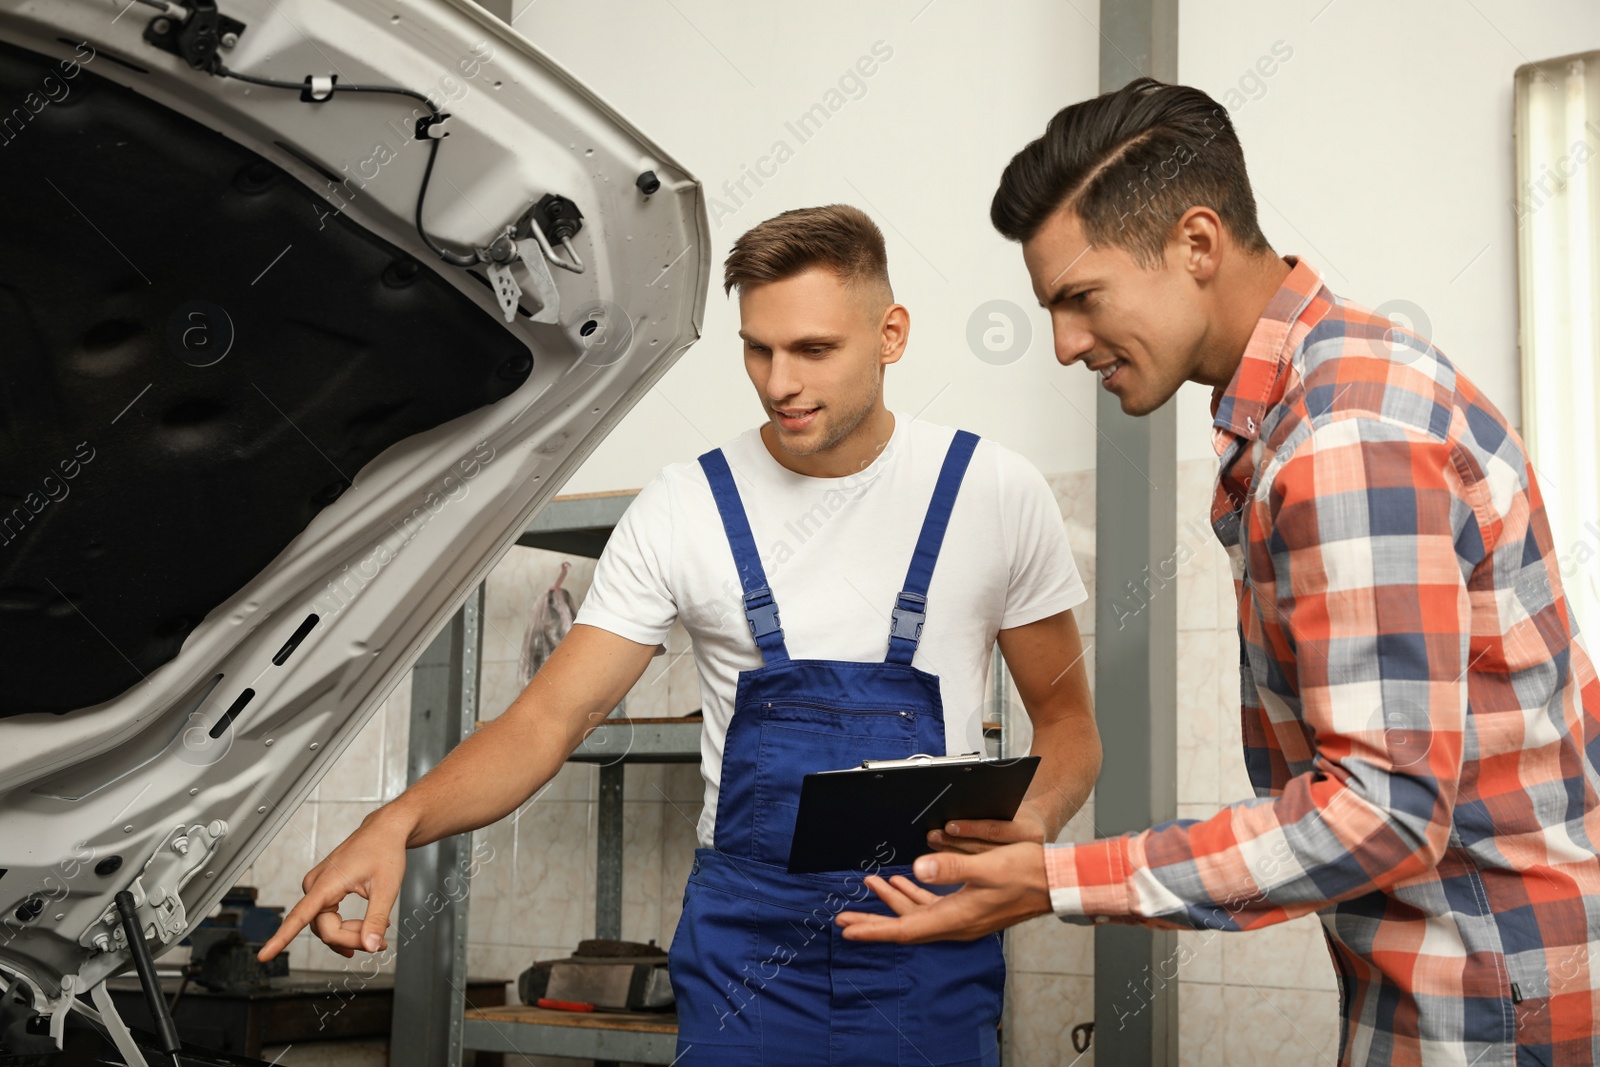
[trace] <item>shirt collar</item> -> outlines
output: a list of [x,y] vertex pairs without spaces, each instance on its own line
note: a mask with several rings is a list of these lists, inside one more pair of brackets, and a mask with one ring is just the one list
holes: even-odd
[[1284,256],[1292,270],[1267,305],[1248,342],[1235,375],[1227,386],[1216,389],[1210,406],[1214,417],[1213,446],[1218,455],[1224,454],[1234,438],[1255,440],[1268,409],[1283,396],[1284,371],[1293,349],[1290,343],[1291,335],[1324,286],[1319,272],[1301,257]]

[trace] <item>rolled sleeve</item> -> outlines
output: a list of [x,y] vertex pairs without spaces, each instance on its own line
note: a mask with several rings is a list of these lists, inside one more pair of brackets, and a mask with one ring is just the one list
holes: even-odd
[[638,494],[614,529],[597,564],[593,580],[576,615],[575,623],[598,627],[637,643],[655,645],[664,642],[678,614],[670,572],[674,527],[670,487],[660,475]]
[[1084,844],[1052,845],[1045,848],[1045,863],[1052,907],[1057,916],[1066,921],[1082,922],[1127,917],[1133,914],[1133,896],[1130,885],[1131,866],[1128,855],[1128,838],[1121,837],[1098,840]]

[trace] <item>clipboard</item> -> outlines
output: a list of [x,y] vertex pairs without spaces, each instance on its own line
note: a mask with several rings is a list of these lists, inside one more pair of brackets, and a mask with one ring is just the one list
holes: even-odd
[[789,873],[802,874],[842,871],[874,873],[878,867],[908,864],[916,857],[934,851],[927,843],[926,834],[953,819],[1013,819],[1038,767],[1040,756],[994,759],[975,754],[940,757],[919,754],[903,759],[863,761],[860,767],[804,775],[788,867]]

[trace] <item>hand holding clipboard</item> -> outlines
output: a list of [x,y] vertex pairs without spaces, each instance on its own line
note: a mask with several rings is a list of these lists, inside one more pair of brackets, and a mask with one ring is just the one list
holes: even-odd
[[860,767],[807,774],[803,781],[788,869],[789,873],[815,873],[908,864],[916,857],[931,851],[926,834],[952,820],[1008,820],[1014,817],[1037,769],[1039,756],[992,760],[977,754],[941,757],[918,754],[904,759],[864,761]]

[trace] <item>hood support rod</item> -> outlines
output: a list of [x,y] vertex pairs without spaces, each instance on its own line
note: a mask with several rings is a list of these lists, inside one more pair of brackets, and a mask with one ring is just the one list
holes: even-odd
[[153,960],[143,934],[142,924],[139,920],[133,894],[126,890],[116,893],[114,900],[121,917],[128,947],[133,959],[150,1014],[157,1030],[162,1050],[170,1055],[177,1053],[182,1046],[176,1027],[160,987]]

